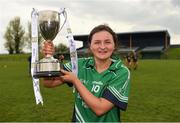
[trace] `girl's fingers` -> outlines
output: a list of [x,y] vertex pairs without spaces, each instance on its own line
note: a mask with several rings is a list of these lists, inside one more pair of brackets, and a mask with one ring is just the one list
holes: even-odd
[[60,71],[64,74],[68,74],[68,71],[66,71],[62,69]]
[[45,56],[49,54],[50,55],[52,55],[54,53],[55,49],[53,43],[50,41],[44,41],[42,49],[42,51]]

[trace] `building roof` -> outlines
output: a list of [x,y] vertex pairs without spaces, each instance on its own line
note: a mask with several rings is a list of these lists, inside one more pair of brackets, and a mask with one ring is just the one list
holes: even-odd
[[117,33],[117,35],[124,35],[128,34],[126,35],[135,34],[147,34],[160,33],[166,33],[169,38],[170,36],[170,35],[168,31],[169,30],[153,30],[151,31],[141,31],[127,32]]
[[140,48],[138,47],[133,47],[131,48],[127,47],[123,47],[125,48],[120,48],[119,47],[118,52],[125,53],[133,51],[137,52],[136,51]]
[[163,46],[150,46],[146,47],[142,49],[141,48],[141,52],[162,52],[164,48]]
[[[156,33],[156,34],[160,33],[158,34],[163,33],[167,34],[168,37],[170,37],[170,35],[168,31],[169,30],[153,30],[151,31],[141,31],[127,32],[115,33],[119,36],[124,35],[137,35],[142,34],[140,35],[145,34],[143,35],[148,34],[148,35],[152,34]],[[80,35],[74,35],[74,39],[76,40],[83,41],[87,41],[88,39],[88,34],[84,34]]]

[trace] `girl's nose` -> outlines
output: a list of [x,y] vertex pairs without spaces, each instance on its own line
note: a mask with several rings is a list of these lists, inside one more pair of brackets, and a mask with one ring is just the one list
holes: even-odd
[[102,42],[101,41],[100,47],[101,49],[105,49],[105,44]]

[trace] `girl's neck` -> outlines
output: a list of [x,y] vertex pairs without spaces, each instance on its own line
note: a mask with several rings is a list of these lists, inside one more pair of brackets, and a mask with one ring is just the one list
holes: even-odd
[[104,71],[108,69],[111,64],[111,62],[112,62],[110,58],[109,59],[103,60],[101,60],[95,59],[95,64],[96,70],[98,73],[102,73]]

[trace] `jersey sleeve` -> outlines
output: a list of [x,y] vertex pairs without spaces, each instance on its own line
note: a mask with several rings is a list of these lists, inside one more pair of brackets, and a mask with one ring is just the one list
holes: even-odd
[[[72,63],[68,62],[63,65],[63,69],[70,72],[72,71],[71,68],[71,64]],[[70,87],[74,86],[73,85],[72,83],[64,82]]]
[[63,69],[70,72],[72,71],[71,63],[69,62],[68,62],[63,65]]
[[114,104],[116,106],[123,110],[126,110],[128,102],[128,98],[130,86],[130,74],[129,70],[125,67],[123,69],[115,73],[114,72],[115,76],[109,83],[103,94],[103,98],[107,99],[108,100]]
[[[86,59],[84,58],[78,58],[78,62],[77,60],[78,64],[78,73],[85,64],[86,62]],[[68,62],[63,65],[63,69],[67,71],[72,72],[72,66],[71,62]]]
[[[66,62],[68,63],[63,64],[63,69],[67,71],[72,72],[72,67],[71,62]],[[80,70],[79,67],[79,65],[83,64],[81,63],[84,62],[84,59],[80,58],[79,60],[78,58],[78,72]],[[72,87],[74,85],[72,84],[67,82],[68,86]]]

